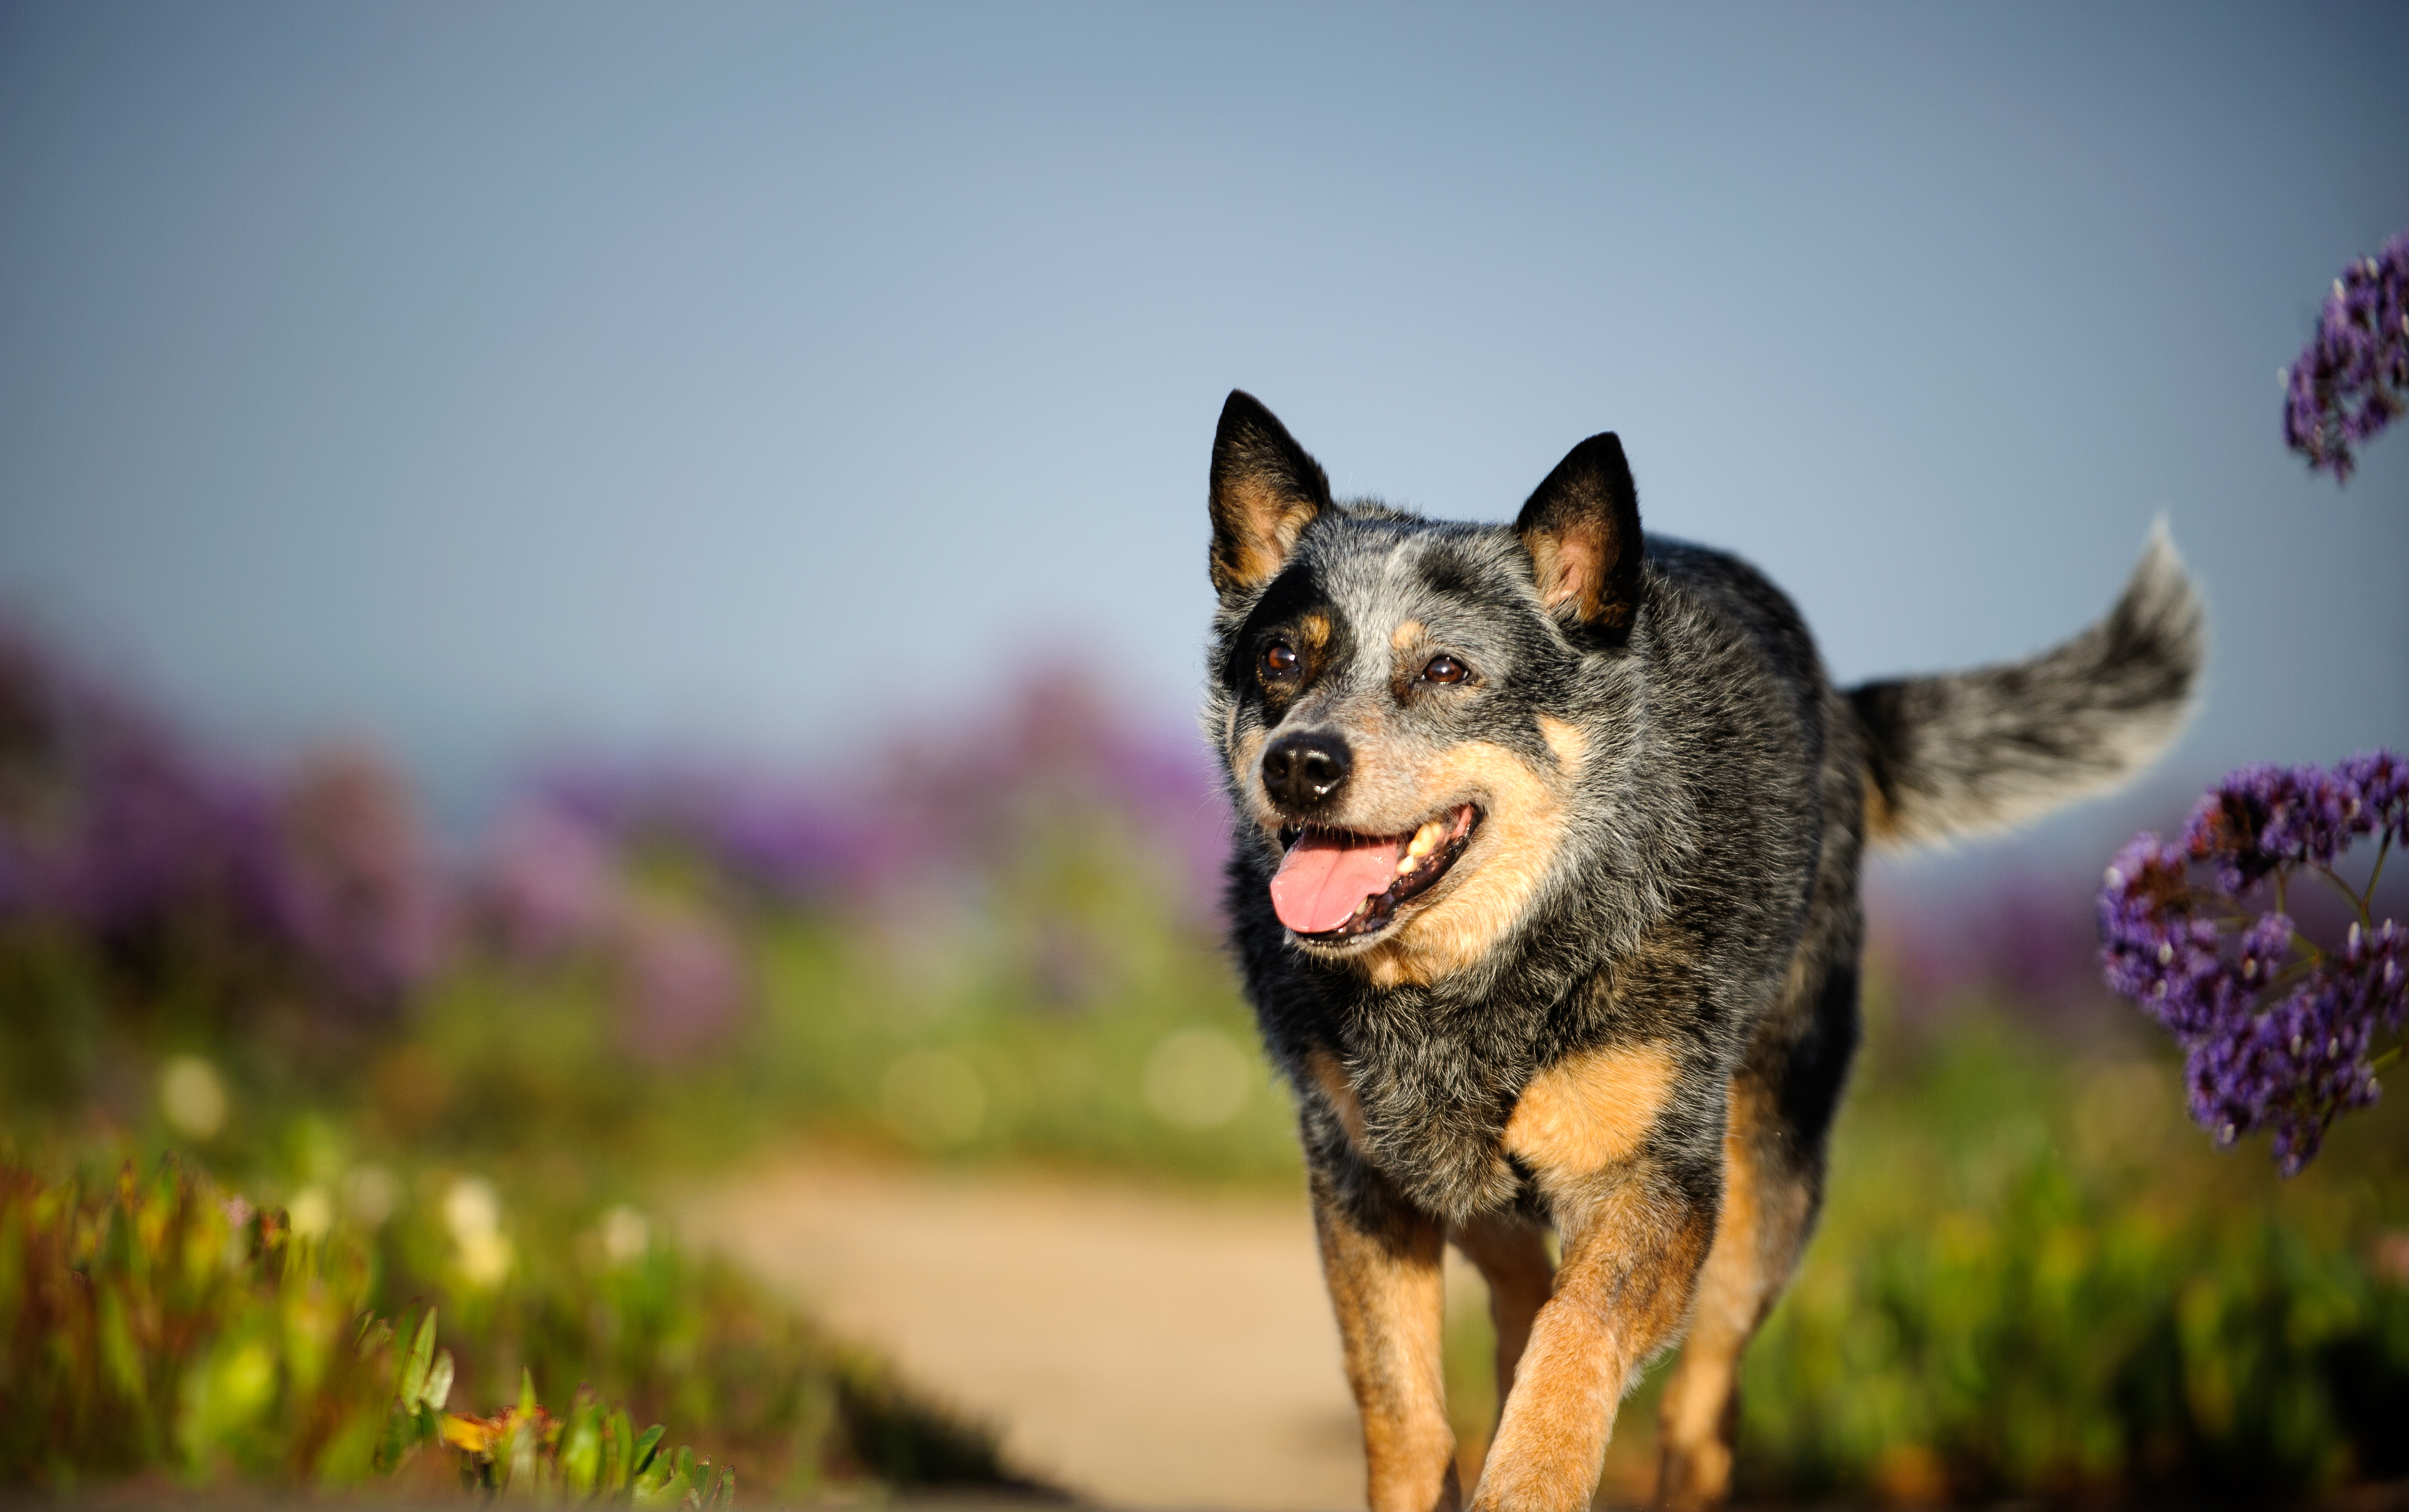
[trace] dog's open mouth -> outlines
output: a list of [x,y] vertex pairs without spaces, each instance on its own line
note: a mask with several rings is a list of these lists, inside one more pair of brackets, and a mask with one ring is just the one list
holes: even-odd
[[1372,934],[1388,926],[1399,906],[1434,885],[1461,856],[1480,817],[1471,804],[1462,804],[1429,820],[1411,832],[1382,837],[1314,826],[1283,833],[1288,851],[1269,887],[1276,914],[1300,938],[1318,943],[1339,943]]

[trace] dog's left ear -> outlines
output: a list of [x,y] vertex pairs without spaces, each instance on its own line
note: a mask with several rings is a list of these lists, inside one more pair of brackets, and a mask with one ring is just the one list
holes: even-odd
[[1211,457],[1209,506],[1214,533],[1209,560],[1211,581],[1223,598],[1263,584],[1277,573],[1305,526],[1332,504],[1325,472],[1264,406],[1245,391],[1232,390],[1220,417]]
[[1531,554],[1541,602],[1550,610],[1614,641],[1628,635],[1635,616],[1640,589],[1641,538],[1635,484],[1617,435],[1603,432],[1578,444],[1536,490],[1522,510],[1515,527]]

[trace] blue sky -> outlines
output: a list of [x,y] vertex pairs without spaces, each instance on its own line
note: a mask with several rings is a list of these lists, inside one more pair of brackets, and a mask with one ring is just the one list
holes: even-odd
[[2398,117],[2409,8],[2394,7],[1372,7],[128,6],[81,1],[0,9],[0,600],[150,686],[222,739],[270,752],[336,733],[377,738],[454,799],[561,747],[723,749],[833,761],[1064,658],[1094,664],[1148,717],[1183,718],[1202,677],[1204,458],[1222,394],[1245,385],[1279,410],[1341,486],[1460,516],[1504,518],[1573,442],[1602,427],[1623,434],[1651,527],[1740,550],[1796,597],[1843,680],[2027,653],[2099,612],[2160,511],[2208,585],[2217,640],[2208,702],[2168,781],[2409,741],[2409,437],[2379,439],[2347,491],[2310,476],[2280,445],[2278,382],[2338,266],[2409,223],[2409,144]]

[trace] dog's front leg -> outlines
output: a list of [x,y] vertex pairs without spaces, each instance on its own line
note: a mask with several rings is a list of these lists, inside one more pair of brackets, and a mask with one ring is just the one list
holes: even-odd
[[1316,1225],[1325,1274],[1341,1332],[1347,1375],[1361,1413],[1371,1512],[1453,1512],[1460,1503],[1452,1433],[1445,1411],[1442,1363],[1442,1224],[1396,1199],[1372,1203],[1344,1202],[1325,1174],[1317,1173],[1312,1182]]
[[1518,1364],[1528,1342],[1536,1315],[1552,1291],[1554,1272],[1542,1231],[1517,1217],[1493,1213],[1469,1219],[1451,1230],[1450,1238],[1479,1271],[1489,1289],[1493,1330],[1496,1398],[1500,1410],[1510,1394]]
[[1619,1402],[1635,1371],[1672,1340],[1683,1322],[1698,1270],[1714,1234],[1711,1188],[1704,1197],[1645,1154],[1612,1169],[1560,1183],[1551,1196],[1562,1231],[1564,1254],[1552,1296],[1538,1311],[1472,1501],[1476,1512],[1564,1512],[1588,1506],[1597,1484]]

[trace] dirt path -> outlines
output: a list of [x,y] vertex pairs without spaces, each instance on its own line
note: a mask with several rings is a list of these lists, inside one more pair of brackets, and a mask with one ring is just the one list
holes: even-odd
[[1215,1199],[1033,1177],[961,1178],[816,1156],[761,1172],[704,1200],[687,1213],[688,1234],[737,1256],[840,1334],[878,1347],[916,1387],[995,1426],[1013,1466],[1089,1499],[1130,1507],[1212,1507],[1235,1512],[1308,1512],[1362,1505],[1363,1465],[1304,1199]]

